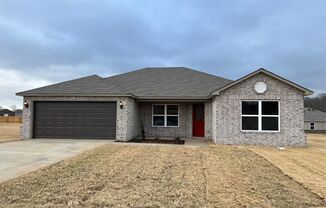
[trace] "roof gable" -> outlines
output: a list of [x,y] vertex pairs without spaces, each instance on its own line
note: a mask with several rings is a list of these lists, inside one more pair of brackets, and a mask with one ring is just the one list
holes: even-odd
[[254,76],[260,73],[263,73],[272,77],[295,88],[304,92],[304,95],[307,96],[313,94],[313,91],[312,91],[297,84],[284,78],[273,73],[263,68],[261,68],[257,70],[237,80],[232,82],[225,86],[220,88],[218,88],[211,93],[209,97],[213,97],[214,96],[219,95],[219,93],[229,88]]

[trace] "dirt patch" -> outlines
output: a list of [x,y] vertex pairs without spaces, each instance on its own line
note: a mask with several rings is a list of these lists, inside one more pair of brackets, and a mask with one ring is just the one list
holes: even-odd
[[249,150],[230,147],[219,146],[210,148],[198,148],[185,147],[118,145],[106,145],[76,157],[12,180],[0,184],[0,206],[7,207],[33,207],[37,206],[48,207],[158,207],[276,207],[296,207],[319,206],[325,203],[320,198],[283,174],[266,160]]
[[20,138],[20,130],[21,124],[19,123],[0,123],[0,143],[3,142],[19,140]]
[[308,134],[308,148],[288,148],[284,150],[280,150],[273,148],[255,147],[251,149],[265,158],[276,166],[280,168],[283,172],[293,178],[297,181],[301,183],[315,193],[324,198],[326,198],[326,134]]

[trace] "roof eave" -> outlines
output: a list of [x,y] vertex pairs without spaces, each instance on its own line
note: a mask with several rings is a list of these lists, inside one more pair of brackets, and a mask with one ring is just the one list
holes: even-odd
[[138,99],[136,100],[141,101],[207,101],[210,99],[206,96],[140,96],[136,98]]
[[94,93],[59,93],[61,94],[55,93],[16,93],[17,96],[32,97],[66,97],[73,96],[94,97],[103,97],[101,96],[110,97],[130,97],[134,98],[139,101],[198,101],[196,102],[203,101],[207,101],[210,99],[206,96],[142,96],[138,97],[132,94],[122,94]]
[[63,97],[76,96],[93,97],[103,97],[101,96],[110,97],[131,97],[135,98],[135,96],[131,94],[123,94],[105,93],[59,93],[61,94],[55,93],[16,93],[17,96],[30,97]]

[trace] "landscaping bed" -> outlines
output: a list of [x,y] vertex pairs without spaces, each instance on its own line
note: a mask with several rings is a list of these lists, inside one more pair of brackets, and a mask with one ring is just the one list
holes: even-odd
[[[144,139],[135,139],[127,142],[136,143],[145,143],[162,144],[176,144],[181,145],[185,144],[185,140],[181,140],[180,138],[176,139],[166,139],[156,138],[150,139],[152,138],[148,138]],[[118,142],[122,142],[120,141],[115,141]]]
[[139,141],[141,142],[139,143],[152,143],[167,144],[183,144],[186,142],[183,140],[177,140],[179,141],[175,140],[161,139],[144,139]]

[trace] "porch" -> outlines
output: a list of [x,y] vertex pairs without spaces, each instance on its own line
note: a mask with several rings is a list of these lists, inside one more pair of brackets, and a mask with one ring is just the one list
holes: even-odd
[[191,140],[198,139],[211,139],[211,102],[137,102],[138,108],[140,136],[145,136],[145,138],[174,138],[178,137],[182,139],[191,138]]

